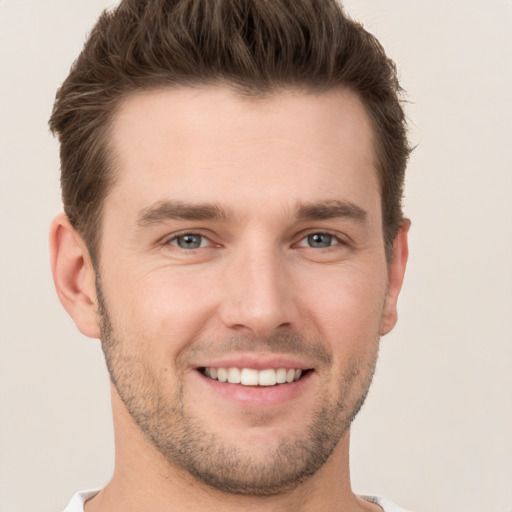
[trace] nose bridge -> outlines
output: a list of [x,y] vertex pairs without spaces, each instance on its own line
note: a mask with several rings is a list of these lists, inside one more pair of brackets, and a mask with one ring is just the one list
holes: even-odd
[[230,261],[226,278],[227,285],[222,308],[223,320],[226,326],[238,330],[250,330],[254,335],[266,336],[272,333],[275,329],[292,324],[295,320],[293,297],[293,284],[287,278],[288,273],[286,268],[284,255],[272,243],[255,242],[235,250]]

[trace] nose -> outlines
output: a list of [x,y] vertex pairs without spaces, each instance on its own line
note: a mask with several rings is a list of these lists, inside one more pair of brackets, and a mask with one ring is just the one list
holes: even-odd
[[272,248],[266,249],[260,247],[258,250],[241,251],[226,265],[223,300],[220,306],[220,314],[223,324],[230,329],[257,337],[266,337],[280,330],[296,326],[299,318],[298,306],[294,298],[294,283],[286,264],[285,257]]

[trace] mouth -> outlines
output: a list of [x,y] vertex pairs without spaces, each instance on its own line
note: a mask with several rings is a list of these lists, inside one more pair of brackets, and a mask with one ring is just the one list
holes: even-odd
[[224,367],[201,367],[197,370],[205,377],[223,383],[245,386],[258,387],[269,387],[294,383],[302,379],[308,374],[313,371],[312,369],[278,368],[268,368],[259,370],[252,368]]

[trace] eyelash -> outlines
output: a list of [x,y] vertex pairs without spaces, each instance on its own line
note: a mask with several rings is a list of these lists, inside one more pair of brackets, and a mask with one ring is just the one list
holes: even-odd
[[[175,235],[166,242],[166,245],[173,245],[180,249],[182,249],[186,251],[204,248],[203,243],[204,241],[208,241],[211,245],[215,245],[208,237],[200,233],[190,232],[186,232]],[[180,247],[178,243],[179,239],[185,238],[186,237],[197,237],[201,239],[199,247],[194,247],[190,248]]]
[[[341,240],[339,236],[327,231],[315,231],[307,234],[302,237],[299,242],[294,244],[294,247],[305,247],[315,249],[321,249],[328,250],[339,245],[348,245],[345,241]],[[185,251],[189,251],[206,248],[208,246],[203,244],[206,240],[210,245],[216,245],[206,236],[200,233],[192,232],[184,232],[174,236],[165,242],[166,245],[172,245]],[[311,237],[318,236],[318,235],[328,237],[331,243],[325,247],[313,247],[310,245],[303,245],[303,241],[308,241],[311,243]],[[197,247],[188,248],[180,246],[178,240],[186,237],[196,237],[200,238],[200,245]]]
[[[328,250],[333,248],[339,245],[347,245],[340,237],[335,234],[328,231],[314,231],[316,232],[311,232],[302,237],[298,244],[294,245],[301,247],[305,247],[315,249],[321,249]],[[320,236],[324,237],[328,237],[330,244],[325,247],[313,247],[310,245],[302,245],[304,241],[311,243],[311,237]]]

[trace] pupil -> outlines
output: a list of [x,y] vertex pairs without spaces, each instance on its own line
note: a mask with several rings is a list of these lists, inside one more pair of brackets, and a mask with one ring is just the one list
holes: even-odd
[[327,234],[323,234],[317,233],[318,234],[309,235],[308,240],[310,246],[317,248],[322,248],[329,247],[331,244],[332,240],[332,236]]
[[197,235],[185,235],[183,236],[178,238],[178,245],[182,248],[187,248],[187,249],[200,247],[201,243],[201,237]]

